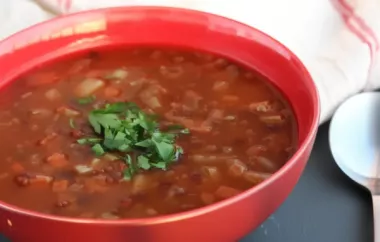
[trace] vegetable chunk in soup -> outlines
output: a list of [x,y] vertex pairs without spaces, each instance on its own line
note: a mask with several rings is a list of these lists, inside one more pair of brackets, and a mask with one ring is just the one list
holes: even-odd
[[156,48],[138,47],[88,53],[34,70],[0,91],[0,131],[3,135],[0,140],[2,161],[0,165],[0,200],[25,208],[45,213],[72,217],[114,219],[147,217],[175,213],[205,206],[233,196],[260,183],[280,168],[294,152],[296,145],[296,125],[292,111],[281,95],[258,74],[226,59],[206,53],[166,48]]

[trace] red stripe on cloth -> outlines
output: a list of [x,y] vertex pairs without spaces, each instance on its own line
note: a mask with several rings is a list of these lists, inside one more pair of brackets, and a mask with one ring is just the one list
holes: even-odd
[[68,12],[71,8],[72,4],[72,0],[66,0],[64,6],[65,12]]
[[376,51],[379,50],[379,41],[375,33],[374,32],[366,23],[361,17],[356,15],[354,10],[352,6],[351,6],[344,0],[338,0],[339,4],[344,8],[357,23],[360,27],[367,35],[371,37],[374,42]]
[[[363,19],[355,14],[354,9],[344,0],[331,0],[334,6],[341,16],[347,27],[352,33],[358,37],[361,41],[367,45],[370,51],[370,66],[368,70],[368,76],[370,75],[372,68],[374,64],[374,60],[377,52],[379,48],[379,42],[376,36],[371,28],[369,28]],[[365,88],[368,86],[368,79]]]

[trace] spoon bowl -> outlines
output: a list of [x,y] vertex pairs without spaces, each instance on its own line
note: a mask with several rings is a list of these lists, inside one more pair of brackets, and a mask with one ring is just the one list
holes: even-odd
[[380,92],[369,92],[356,95],[350,98],[341,105],[336,112],[333,117],[330,124],[329,137],[330,148],[333,156],[337,164],[344,173],[354,181],[366,188],[371,192],[373,200],[375,224],[375,241],[380,241],[380,224],[375,222],[380,220]]

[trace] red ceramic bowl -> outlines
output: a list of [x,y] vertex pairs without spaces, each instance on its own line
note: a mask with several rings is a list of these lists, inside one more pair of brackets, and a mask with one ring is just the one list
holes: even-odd
[[288,196],[297,182],[309,157],[317,130],[319,114],[319,102],[316,88],[308,72],[296,56],[281,44],[265,34],[253,28],[226,18],[205,13],[181,9],[153,7],[124,7],[85,12],[54,19],[32,27],[8,38],[0,43],[0,85],[4,85],[16,79],[21,74],[35,66],[92,48],[114,47],[118,45],[173,45],[201,49],[231,58],[259,71],[270,79],[286,96],[294,109],[298,124],[299,146],[293,157],[277,172],[267,180],[237,196],[209,206],[183,213],[146,219],[137,219],[110,221],[58,217],[27,210],[0,202],[0,231],[14,242],[34,241],[49,242],[81,242],[85,241],[98,242],[147,242],[151,241],[162,242],[188,242],[198,241],[229,242],[238,240],[265,220]]

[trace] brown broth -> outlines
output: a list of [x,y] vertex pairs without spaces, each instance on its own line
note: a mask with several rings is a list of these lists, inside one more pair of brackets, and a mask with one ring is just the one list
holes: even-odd
[[[145,48],[128,48],[91,54],[59,62],[34,70],[0,91],[0,144],[3,161],[0,165],[0,200],[25,208],[49,214],[87,218],[104,218],[109,219],[147,217],[184,211],[208,205],[232,196],[256,185],[281,168],[293,153],[296,147],[295,119],[292,111],[284,98],[259,74],[231,61],[206,53],[167,48]],[[164,123],[180,123],[191,130],[190,135],[181,136],[176,140],[184,150],[184,155],[166,171],[156,169],[140,172],[130,181],[122,180],[121,160],[112,161],[104,157],[99,157],[101,165],[93,168],[90,174],[78,174],[74,168],[78,163],[91,166],[95,156],[89,146],[81,145],[75,141],[84,134],[91,132],[87,119],[88,112],[107,103],[131,101],[146,111],[158,114]],[[96,95],[94,103],[83,105],[77,103],[78,96]],[[161,107],[156,108],[150,97],[156,97]],[[78,86],[85,80],[90,80],[83,90]],[[112,80],[108,78],[110,74],[118,76]],[[93,93],[89,88],[94,87]]]

